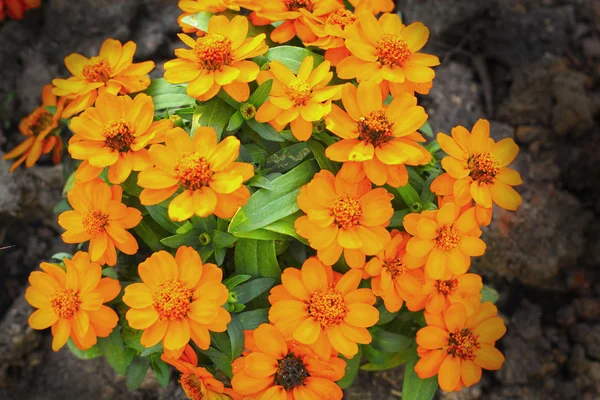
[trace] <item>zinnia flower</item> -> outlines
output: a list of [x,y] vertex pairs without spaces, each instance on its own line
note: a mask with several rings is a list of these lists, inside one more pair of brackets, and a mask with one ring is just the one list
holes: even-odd
[[374,15],[384,12],[389,13],[394,11],[395,5],[393,0],[348,0],[350,4],[354,6],[357,13],[364,12],[368,12]]
[[64,258],[66,271],[57,265],[42,262],[40,266],[43,271],[35,271],[30,274],[29,279],[31,286],[27,288],[25,295],[26,302],[38,309],[32,313],[28,321],[32,329],[41,330],[50,327],[53,335],[52,350],[57,351],[64,346],[70,336],[78,349],[85,350],[97,343],[97,337],[108,337],[118,322],[118,316],[112,309],[102,304],[113,300],[120,293],[121,287],[118,280],[110,278],[102,278],[102,268],[98,263],[90,262],[89,254],[81,251],[75,254],[71,260]]
[[272,289],[269,298],[272,306],[269,312],[269,321],[281,330],[286,340],[294,339],[301,344],[308,345],[321,359],[327,359],[333,349],[349,359],[358,353],[358,343],[365,344],[371,343],[371,335],[367,329],[376,324],[379,318],[379,312],[374,306],[376,299],[371,289],[364,288],[358,289],[362,276],[362,270],[352,269],[336,279],[332,270],[313,257],[306,260],[300,270],[293,268],[286,268],[282,275],[282,284]]
[[341,400],[343,396],[342,390],[335,382],[344,376],[346,363],[340,358],[332,357],[324,361],[316,357],[314,353],[305,346],[286,340],[281,331],[273,325],[262,324],[255,331],[245,331],[245,349],[244,356],[235,360],[232,365],[234,375],[231,381],[233,389],[244,400],[261,399],[284,400],[320,400],[324,399]]
[[97,97],[95,107],[90,107],[79,116],[72,119],[69,128],[74,132],[74,136],[70,139],[68,149],[73,159],[84,160],[78,168],[75,175],[78,181],[86,182],[99,176],[105,167],[108,167],[108,180],[114,184],[120,184],[128,178],[132,170],[137,171],[151,167],[152,163],[145,147],[149,144],[163,142],[165,138],[165,132],[173,127],[173,122],[168,119],[154,121],[154,105],[151,97],[145,94],[139,94],[133,99],[128,96],[119,96],[109,93],[103,93]]
[[210,344],[210,332],[225,332],[231,319],[230,314],[222,307],[227,301],[229,293],[227,289],[222,283],[222,270],[213,264],[203,264],[198,253],[191,247],[183,246],[178,248],[175,257],[165,251],[156,252],[139,265],[138,271],[142,282],[129,285],[125,289],[123,300],[131,309],[125,314],[131,328],[143,330],[140,342],[146,348],[151,347],[162,341],[163,348],[178,358],[191,339],[200,348],[206,350]]
[[383,188],[371,190],[371,184],[366,178],[356,183],[345,181],[339,173],[335,176],[327,170],[322,170],[306,185],[301,188],[297,199],[300,209],[308,215],[297,218],[294,228],[300,236],[307,238],[311,247],[317,250],[318,259],[326,265],[331,265],[338,261],[343,250],[346,261],[351,268],[360,268],[364,265],[367,255],[374,255],[381,251],[390,239],[390,234],[385,228],[394,212],[391,203],[393,196]]
[[261,8],[257,3],[256,5],[256,0],[179,0],[178,7],[185,12],[193,14],[203,12],[209,12],[215,14],[223,12],[229,9],[235,11],[240,11],[241,7],[253,10]]
[[31,9],[37,8],[41,6],[41,0],[0,0],[0,22],[5,18],[5,14],[10,18],[15,20],[19,20],[23,19],[25,12]]
[[468,317],[465,307],[461,304],[454,304],[441,314],[434,314],[424,313],[428,325],[417,332],[416,340],[420,359],[415,366],[415,371],[422,380],[437,375],[440,388],[447,392],[460,390],[463,386],[470,387],[481,379],[482,369],[491,370],[499,370],[504,362],[504,357],[500,351],[495,348],[495,342],[505,334],[506,328],[502,319],[497,316],[497,308],[491,303],[487,302],[482,304],[477,312]]
[[125,229],[130,229],[138,225],[142,218],[141,212],[133,207],[126,207],[122,202],[122,188],[118,186],[109,186],[98,178],[86,183],[78,183],[69,191],[67,198],[73,210],[63,212],[59,216],[57,223],[67,231],[62,234],[62,238],[65,243],[80,243],[89,241],[89,253],[92,261],[104,265],[115,266],[117,257],[115,247],[126,254],[132,255],[136,253],[138,249],[137,240]]
[[252,164],[235,162],[239,155],[240,141],[232,135],[217,144],[217,135],[213,128],[201,127],[196,130],[192,140],[182,128],[175,128],[167,133],[165,145],[156,144],[151,146],[149,154],[156,167],[139,172],[138,183],[143,189],[139,199],[143,205],[154,205],[166,200],[181,187],[183,191],[170,202],[168,209],[169,217],[175,221],[184,221],[195,215],[202,217],[214,214],[221,218],[231,218],[239,208],[245,204],[250,195],[249,190],[242,184],[254,175],[254,168]]
[[418,143],[427,141],[417,131],[425,122],[428,117],[423,107],[417,106],[417,99],[407,93],[393,100],[389,107],[383,105],[381,88],[373,81],[360,83],[357,89],[352,83],[347,83],[342,90],[342,99],[346,112],[334,104],[330,114],[326,117],[327,129],[343,139],[331,145],[326,150],[326,156],[333,161],[345,162],[343,169],[351,168],[353,172],[344,172],[354,176],[361,176],[365,174],[376,185],[388,184],[394,187],[403,186],[408,183],[408,174],[405,165],[425,165],[431,160],[431,154]]
[[475,125],[471,133],[463,127],[459,126],[452,129],[452,137],[442,133],[437,134],[437,140],[440,146],[448,155],[442,159],[442,166],[447,171],[432,182],[431,190],[438,195],[453,195],[457,204],[461,206],[470,203],[473,199],[478,206],[488,209],[492,208],[493,203],[507,210],[515,210],[522,204],[522,197],[511,187],[522,184],[522,180],[518,172],[507,167],[515,158],[520,150],[512,138],[505,138],[496,143],[490,136],[490,128],[488,120],[480,119]]
[[[18,158],[11,166],[9,170],[13,171],[24,162],[28,168],[32,167],[38,160],[42,154],[46,154],[52,151],[52,159],[55,164],[59,163],[61,158],[63,143],[58,127],[65,100],[63,98],[59,99],[52,93],[52,85],[48,84],[43,87],[42,92],[42,105],[38,107],[30,114],[26,117],[22,119],[19,125],[19,130],[27,139],[3,156],[4,160]],[[57,107],[53,114],[46,107]]]
[[206,101],[215,96],[219,91],[221,87],[233,98],[240,103],[249,98],[250,90],[248,84],[257,78],[259,71],[259,66],[248,59],[267,53],[268,48],[265,43],[265,34],[260,34],[253,38],[246,38],[248,31],[248,21],[246,17],[236,16],[230,21],[224,16],[212,16],[209,22],[207,35],[194,39],[185,34],[178,34],[179,38],[192,49],[176,49],[175,54],[177,58],[166,63],[164,76],[167,82],[175,84],[187,83],[187,94],[191,97]]
[[146,75],[156,66],[152,60],[139,63],[132,62],[136,47],[134,42],[130,41],[122,45],[120,41],[112,39],[106,39],[101,47],[99,55],[88,59],[81,54],[73,53],[65,58],[65,66],[74,75],[67,79],[55,79],[51,82],[56,86],[53,91],[54,95],[67,97],[70,101],[63,111],[62,118],[67,118],[84,110],[94,103],[98,95],[107,92],[115,94],[126,94],[138,92],[146,89],[150,84],[150,78]]
[[433,314],[439,313],[445,310],[452,304],[461,303],[467,311],[467,316],[470,316],[479,307],[482,297],[481,291],[483,287],[482,279],[480,275],[469,273],[462,275],[453,275],[447,271],[447,275],[442,279],[427,279],[423,288],[423,292],[427,298],[425,306],[426,311]]
[[475,209],[472,207],[461,213],[459,208],[454,202],[443,205],[438,211],[425,211],[420,214],[412,213],[405,216],[403,221],[404,229],[413,236],[407,243],[407,253],[413,257],[425,259],[425,271],[427,276],[433,279],[443,279],[447,273],[447,269],[456,275],[463,275],[470,266],[470,256],[482,256],[487,246],[480,238],[482,233],[477,224],[475,216]]
[[314,61],[313,57],[305,57],[296,76],[288,68],[278,61],[269,62],[270,70],[259,75],[258,83],[261,83],[273,77],[274,80],[269,99],[258,109],[255,118],[258,122],[268,122],[279,132],[289,123],[293,135],[300,141],[306,141],[312,136],[313,128],[312,123],[320,120],[331,111],[331,101],[339,99],[340,95],[340,86],[327,86],[334,74],[330,70],[330,63],[326,60],[313,70]]

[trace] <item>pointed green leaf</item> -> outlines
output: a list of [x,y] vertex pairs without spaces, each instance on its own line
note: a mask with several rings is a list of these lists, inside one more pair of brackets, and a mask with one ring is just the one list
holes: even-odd
[[273,79],[269,79],[262,83],[252,94],[249,98],[248,102],[254,105],[257,109],[268,99],[273,83]]
[[[246,274],[258,277],[271,277],[279,280],[281,274],[281,270],[276,257],[274,241],[266,241],[250,239],[239,239],[236,244],[234,256],[236,274]],[[246,304],[240,300],[238,297],[238,303]],[[244,285],[249,285],[253,282],[251,282]]]
[[199,105],[194,113],[192,121],[192,136],[198,127],[212,127],[216,132],[220,141],[223,131],[228,124],[231,115],[236,111],[224,101],[217,97],[215,97],[210,100]]
[[279,61],[295,74],[297,74],[301,64],[304,59],[311,56],[314,58],[314,67],[316,67],[323,62],[324,58],[321,56],[301,47],[291,46],[278,46],[270,48],[264,55],[269,61]]
[[438,379],[437,375],[427,379],[420,379],[415,372],[414,368],[419,359],[415,345],[410,350],[404,376],[402,396],[402,400],[432,400],[438,388]]

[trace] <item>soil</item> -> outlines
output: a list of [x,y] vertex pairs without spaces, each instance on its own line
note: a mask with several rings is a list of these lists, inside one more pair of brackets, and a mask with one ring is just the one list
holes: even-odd
[[[440,399],[600,399],[600,210],[598,177],[600,172],[600,0],[401,0],[396,3],[406,22],[421,20],[432,29],[427,51],[442,59],[431,94],[422,99],[434,130],[448,133],[455,124],[470,127],[479,118],[490,119],[494,138],[514,137],[522,149],[515,163],[525,182],[519,190],[525,202],[517,213],[495,210],[494,221],[483,233],[489,251],[471,267],[501,293],[498,306],[509,330],[498,345],[507,358],[503,370],[484,374],[480,383],[460,393],[438,394]],[[54,253],[70,249],[59,240],[60,229],[51,208],[62,197],[62,170],[43,159],[38,166],[8,174],[8,163],[0,160],[0,247],[11,246],[0,251],[0,398],[7,399],[158,399],[185,398],[175,381],[161,389],[150,374],[139,392],[128,393],[123,377],[116,376],[103,360],[79,361],[67,349],[52,353],[49,334],[31,331],[26,321],[31,310],[22,297],[27,274]],[[24,20],[0,22],[0,156],[20,141],[17,122],[38,104],[40,88],[54,77],[67,75],[62,60],[70,52],[95,54],[106,37],[138,42],[137,56],[157,61],[156,77],[178,43],[176,19],[179,13],[174,0],[113,1],[105,0],[47,0],[42,8],[28,13]],[[346,399],[387,400],[401,398],[403,367],[380,373],[360,373],[353,387],[345,392]]]

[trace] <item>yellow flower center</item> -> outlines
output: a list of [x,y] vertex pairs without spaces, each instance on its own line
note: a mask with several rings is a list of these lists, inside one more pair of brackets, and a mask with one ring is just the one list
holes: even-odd
[[380,63],[384,65],[398,66],[402,66],[412,54],[408,47],[407,42],[401,38],[400,35],[387,33],[382,35],[376,45],[376,54]]
[[203,187],[208,185],[213,175],[210,165],[206,159],[195,152],[191,152],[184,155],[180,158],[175,167],[174,173],[184,187],[189,190],[198,190]]
[[152,296],[153,306],[159,315],[159,320],[167,320],[171,321],[178,320],[185,318],[190,307],[193,291],[185,284],[181,282],[168,280],[170,281],[164,281],[158,284],[158,287]]
[[71,319],[79,309],[81,304],[81,300],[79,298],[79,294],[73,290],[62,287],[57,289],[53,295],[50,299],[50,303],[53,310],[58,317],[62,319]]
[[226,65],[230,65],[232,61],[232,40],[225,35],[214,33],[209,33],[197,40],[194,50],[196,55],[198,64],[203,68],[208,70],[215,71]]
[[306,81],[294,78],[289,84],[287,93],[296,106],[306,105],[311,98],[312,90],[310,86]]
[[314,291],[309,301],[307,310],[309,314],[319,322],[323,328],[340,324],[343,320],[348,312],[348,308],[345,303],[343,295],[332,288],[329,288],[325,290],[318,290]]
[[88,64],[84,66],[82,73],[85,78],[90,82],[102,82],[106,83],[110,79],[112,74],[112,70],[109,62],[106,58],[98,57],[92,57],[88,63]]
[[386,260],[384,263],[384,268],[386,268],[391,275],[393,280],[401,276],[405,273],[407,269],[402,259],[393,259],[391,260]]
[[393,138],[392,131],[394,123],[388,120],[385,114],[385,110],[372,111],[367,117],[361,117],[358,122],[359,139],[371,144],[375,147],[382,145],[388,142]]
[[344,8],[339,8],[327,16],[326,24],[339,25],[343,29],[348,25],[353,24],[357,19],[354,14],[350,11]]
[[305,367],[304,362],[293,353],[288,353],[285,357],[278,361],[278,367],[274,377],[274,384],[281,386],[287,391],[291,390],[298,386],[304,385],[305,381],[310,375]]
[[283,0],[284,5],[287,7],[288,11],[297,11],[301,8],[306,8],[307,10],[312,12],[313,6],[311,0]]
[[93,210],[88,212],[83,216],[82,220],[82,224],[87,233],[92,237],[104,231],[109,222],[108,214],[106,214],[99,210]]
[[179,382],[188,398],[194,400],[203,400],[207,399],[207,391],[205,386],[201,378],[191,372],[182,374]]
[[334,216],[334,222],[340,229],[347,229],[359,224],[359,222],[362,216],[362,207],[359,200],[359,196],[353,196],[344,194],[339,196],[334,201],[331,208]]
[[470,156],[468,160],[468,166],[470,170],[470,176],[472,179],[482,183],[492,183],[500,168],[498,159],[490,154],[488,153],[479,153]]
[[30,117],[29,126],[30,131],[36,136],[43,132],[52,125],[53,117],[44,107],[40,107],[33,112]]
[[454,293],[456,290],[458,286],[458,280],[456,279],[451,279],[449,280],[437,280],[436,282],[436,286],[437,292],[443,295],[444,296],[448,296]]
[[435,244],[438,249],[444,251],[449,252],[453,250],[459,246],[462,236],[456,228],[452,227],[445,226],[438,229],[438,235],[435,240]]
[[120,152],[128,152],[135,138],[132,133],[129,123],[122,119],[117,121],[113,120],[106,123],[103,129],[103,134],[105,137],[106,146]]
[[465,327],[463,330],[457,330],[453,333],[450,333],[447,344],[446,353],[455,357],[457,357],[463,360],[474,360],[476,351],[480,348],[477,335]]

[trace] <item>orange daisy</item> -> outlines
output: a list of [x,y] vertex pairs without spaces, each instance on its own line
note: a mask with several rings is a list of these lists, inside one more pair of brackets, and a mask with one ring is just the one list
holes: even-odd
[[239,102],[245,102],[249,97],[250,91],[248,83],[254,81],[259,73],[259,66],[254,62],[247,60],[266,53],[268,48],[265,42],[265,34],[260,34],[253,38],[246,38],[248,31],[248,21],[246,17],[236,16],[230,21],[224,16],[212,16],[209,22],[207,35],[194,39],[185,34],[178,34],[179,38],[192,49],[176,49],[175,54],[177,58],[165,63],[165,81],[175,84],[187,83],[187,94],[191,97],[206,101],[215,96],[222,87],[232,98]]
[[259,9],[261,6],[256,4],[256,0],[180,0],[178,3],[178,7],[185,12],[193,14],[203,12],[209,12],[215,14],[223,12],[229,9],[235,11],[240,11],[241,8],[246,8],[252,10]]
[[490,136],[490,128],[488,120],[480,119],[474,126],[471,134],[465,127],[459,126],[452,129],[452,137],[442,133],[437,134],[437,140],[440,146],[448,155],[442,159],[442,167],[447,171],[432,182],[431,190],[438,195],[453,195],[456,202],[461,206],[470,203],[473,199],[478,206],[488,209],[492,208],[493,203],[507,210],[515,210],[522,204],[522,199],[512,186],[522,185],[522,180],[518,172],[507,167],[515,158],[520,150],[512,138],[505,138],[496,143]]
[[65,270],[56,264],[41,263],[40,267],[43,271],[35,271],[30,274],[29,279],[31,286],[26,289],[25,300],[36,309],[27,320],[32,329],[41,330],[50,327],[53,335],[52,350],[57,351],[64,346],[70,336],[78,349],[85,350],[97,343],[97,337],[108,337],[118,322],[118,316],[112,309],[103,304],[112,300],[118,296],[121,290],[120,281],[110,278],[102,278],[102,268],[98,263],[90,262],[89,254],[81,251],[75,254],[71,260],[64,258]]
[[426,311],[433,314],[439,313],[445,310],[452,304],[461,303],[466,308],[468,317],[478,308],[482,298],[481,291],[483,287],[482,277],[476,274],[470,273],[462,275],[454,275],[447,271],[446,276],[442,279],[427,279],[423,288],[423,292],[427,298],[425,306]]
[[374,255],[381,251],[390,239],[390,233],[385,229],[394,211],[391,204],[393,196],[384,188],[371,189],[371,184],[367,179],[354,183],[342,179],[340,173],[336,176],[326,170],[322,170],[306,185],[301,188],[297,199],[300,209],[308,215],[297,218],[294,228],[300,236],[307,238],[311,247],[317,250],[318,259],[326,265],[332,265],[337,262],[343,252],[347,264],[353,268],[360,268],[364,265],[367,255]]
[[71,120],[70,127],[74,135],[69,141],[68,151],[74,159],[83,161],[76,171],[75,176],[78,181],[86,182],[99,176],[106,166],[108,169],[108,180],[114,184],[120,184],[128,178],[132,170],[137,171],[151,167],[152,163],[145,147],[149,144],[163,142],[165,138],[165,132],[173,127],[173,122],[168,119],[154,121],[154,105],[151,97],[145,94],[139,94],[133,99],[128,96],[119,96],[109,93],[104,93],[98,96],[95,106],[87,109],[80,115]]
[[240,141],[232,135],[217,144],[217,135],[213,128],[201,127],[196,130],[193,139],[180,127],[167,132],[165,145],[156,144],[151,146],[149,153],[155,167],[139,172],[138,185],[143,188],[140,198],[142,205],[155,205],[169,198],[181,187],[183,191],[170,202],[168,209],[169,217],[175,221],[184,221],[195,215],[202,217],[214,214],[221,218],[231,218],[237,210],[247,202],[251,192],[242,184],[254,175],[254,165],[235,161],[239,157]]
[[291,131],[295,138],[301,141],[306,141],[312,136],[313,128],[313,122],[319,121],[333,109],[330,101],[340,99],[340,86],[327,86],[334,75],[330,70],[330,63],[326,60],[313,70],[314,62],[313,57],[306,57],[302,62],[297,76],[277,60],[269,63],[270,70],[261,72],[258,79],[259,84],[269,79],[274,79],[269,99],[258,109],[255,118],[259,122],[269,122],[277,131],[281,131],[289,122]]
[[351,79],[356,78],[359,82],[372,80],[378,83],[387,80],[393,92],[398,93],[402,90],[393,86],[407,81],[418,84],[428,84],[433,80],[435,73],[431,67],[439,65],[439,59],[435,56],[418,52],[426,43],[429,36],[429,30],[422,23],[417,22],[404,27],[398,14],[383,14],[378,21],[371,13],[361,13],[357,23],[347,27],[345,44],[352,54],[337,65],[337,74],[342,79]]
[[352,269],[336,279],[330,266],[325,266],[313,256],[305,261],[301,269],[287,268],[282,273],[282,284],[272,289],[269,299],[272,305],[269,311],[269,321],[279,329],[287,340],[295,339],[299,343],[307,345],[322,359],[327,359],[333,349],[349,359],[358,353],[358,343],[365,344],[371,343],[371,335],[367,329],[376,324],[379,318],[379,312],[374,306],[376,299],[371,289],[364,288],[358,289],[362,276],[362,270]]
[[58,218],[58,224],[67,231],[62,234],[62,238],[65,243],[80,243],[89,241],[89,253],[92,261],[104,265],[115,266],[117,258],[115,247],[126,254],[132,255],[136,253],[138,249],[137,240],[125,229],[130,229],[138,225],[142,218],[141,212],[133,207],[126,207],[122,202],[122,188],[118,186],[109,186],[98,178],[86,183],[78,183],[69,191],[67,198],[73,210],[62,212]]
[[[38,160],[41,155],[52,152],[52,160],[56,165],[60,162],[62,154],[63,141],[60,135],[59,125],[59,121],[65,101],[63,98],[59,99],[52,93],[52,85],[48,84],[43,87],[42,92],[42,105],[38,107],[30,114],[26,117],[22,119],[19,125],[19,130],[27,139],[2,157],[6,160],[18,158],[11,166],[9,171],[13,171],[24,162],[28,168],[32,167]],[[53,114],[45,107],[57,107]]]
[[406,94],[394,99],[388,107],[383,104],[381,88],[373,81],[360,83],[358,88],[349,82],[342,88],[342,100],[346,112],[336,105],[332,105],[332,111],[326,118],[327,129],[343,139],[327,147],[325,154],[330,160],[347,163],[342,167],[353,172],[345,172],[352,176],[361,177],[365,175],[376,185],[388,184],[394,187],[403,186],[408,183],[408,174],[405,165],[425,165],[431,160],[431,154],[418,143],[427,141],[417,130],[424,124],[428,117],[423,107],[417,106],[417,99],[413,96]]
[[354,6],[357,13],[364,12],[368,12],[374,15],[384,12],[389,13],[393,12],[395,7],[394,0],[349,0],[349,3]]
[[447,269],[456,275],[463,275],[470,266],[470,257],[475,256],[480,256],[484,254],[486,247],[485,243],[480,239],[482,233],[477,224],[474,207],[472,207],[461,213],[459,207],[453,203],[443,204],[439,210],[431,211],[425,211],[420,214],[412,213],[405,216],[403,221],[404,229],[413,236],[407,243],[407,253],[413,257],[424,259],[426,276],[433,279],[443,279],[447,273]]
[[342,389],[334,382],[344,377],[346,362],[336,356],[330,358],[325,361],[321,360],[307,347],[287,340],[277,327],[263,323],[255,331],[245,331],[245,351],[243,356],[235,360],[232,365],[234,375],[231,382],[234,391],[241,396],[242,400],[264,399],[281,400],[341,400],[343,396]]
[[190,339],[204,351],[210,347],[210,332],[225,332],[231,319],[230,314],[222,307],[227,301],[229,294],[227,289],[222,283],[222,270],[213,264],[203,264],[198,253],[191,247],[183,246],[178,248],[175,257],[165,251],[156,252],[139,265],[138,270],[142,282],[129,285],[125,288],[123,302],[130,307],[126,315],[127,321],[132,328],[144,331],[139,342],[146,348],[154,346],[162,341],[163,348],[176,358],[180,356]]
[[126,94],[138,92],[146,89],[150,84],[150,78],[146,75],[156,66],[152,60],[139,63],[132,62],[136,47],[134,42],[130,41],[122,45],[120,41],[112,39],[105,39],[98,56],[87,58],[81,54],[73,53],[65,58],[65,66],[74,75],[67,79],[55,79],[51,82],[55,85],[53,93],[58,96],[65,96],[71,101],[65,108],[62,114],[62,118],[68,118],[86,109],[94,103],[98,95],[104,92]]
[[0,22],[4,19],[6,14],[10,19],[19,20],[23,19],[25,12],[31,9],[38,8],[41,6],[41,0],[0,0]]
[[468,318],[466,308],[461,304],[453,304],[441,314],[434,314],[424,313],[428,325],[417,332],[416,340],[420,359],[415,366],[415,371],[422,380],[437,375],[439,384],[442,390],[448,392],[461,390],[463,386],[470,387],[481,379],[482,369],[491,370],[499,370],[504,362],[504,357],[500,351],[495,348],[495,342],[505,334],[506,328],[502,319],[497,316],[497,309],[490,301],[481,305],[478,311]]

